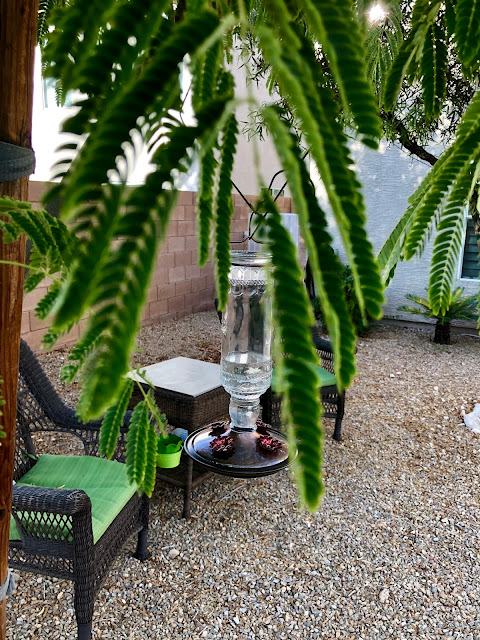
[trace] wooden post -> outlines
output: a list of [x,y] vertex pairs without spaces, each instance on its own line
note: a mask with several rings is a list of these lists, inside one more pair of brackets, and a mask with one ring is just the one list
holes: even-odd
[[[33,99],[34,56],[38,15],[38,0],[0,0],[0,141],[27,147],[31,146],[32,107]],[[7,573],[8,553],[8,542],[10,522],[15,438],[17,382],[23,290],[23,268],[0,264],[0,375],[4,380],[0,393],[7,403],[2,407],[3,415],[0,421],[7,436],[1,441],[0,452],[0,584],[4,582]],[[28,200],[28,176],[14,181],[0,183],[0,195],[6,195],[19,200]],[[25,239],[6,245],[0,242],[0,259],[21,262],[25,262]],[[0,640],[6,640],[6,599],[0,603]]]

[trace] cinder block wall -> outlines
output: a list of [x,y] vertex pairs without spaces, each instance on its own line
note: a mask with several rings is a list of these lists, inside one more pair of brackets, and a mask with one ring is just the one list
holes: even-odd
[[[196,192],[181,192],[164,241],[160,246],[143,315],[143,325],[151,324],[173,318],[177,318],[194,313],[213,309],[215,293],[214,287],[213,264],[209,261],[203,269],[197,266],[197,244],[195,215],[196,203]],[[22,327],[22,336],[34,350],[38,350],[49,323],[36,318],[33,311],[37,303],[45,294],[51,282],[46,278],[35,291],[26,295],[23,302]],[[250,209],[240,196],[234,195],[235,208],[231,237],[232,241],[240,241],[248,227],[248,217]],[[40,208],[42,196],[49,183],[30,182],[29,199],[33,206]],[[86,317],[72,332],[61,340],[60,344],[68,343],[77,339],[82,328],[87,321]],[[291,212],[291,198],[279,198],[278,203],[281,211]],[[250,202],[255,200],[255,196],[247,196]],[[246,245],[239,244],[236,248],[246,248]]]

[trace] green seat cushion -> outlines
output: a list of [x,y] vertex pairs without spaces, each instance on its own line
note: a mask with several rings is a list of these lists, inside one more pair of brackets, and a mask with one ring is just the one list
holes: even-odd
[[[88,495],[92,504],[92,525],[94,541],[96,543],[135,493],[136,487],[127,480],[125,464],[91,456],[76,456],[42,455],[32,469],[25,474],[17,484],[44,487],[68,489],[81,489]],[[10,531],[10,540],[19,540],[20,536],[15,522],[12,516]]]
[[[335,385],[336,387],[336,379],[335,375],[320,366],[316,366],[315,369],[317,373],[320,383],[320,387],[325,387]],[[275,366],[272,373],[272,388],[274,391],[278,391],[277,386],[278,383]]]

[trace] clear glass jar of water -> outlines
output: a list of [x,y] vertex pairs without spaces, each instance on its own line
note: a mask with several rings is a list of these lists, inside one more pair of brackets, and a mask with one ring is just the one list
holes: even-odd
[[231,265],[229,276],[230,288],[227,307],[222,318],[222,343],[221,376],[222,385],[231,396],[230,408],[231,428],[241,430],[254,429],[259,413],[259,397],[270,387],[272,367],[271,352],[272,330],[271,318],[272,314],[271,299],[267,292],[265,267],[269,262],[269,256],[255,252],[239,251],[231,251]]

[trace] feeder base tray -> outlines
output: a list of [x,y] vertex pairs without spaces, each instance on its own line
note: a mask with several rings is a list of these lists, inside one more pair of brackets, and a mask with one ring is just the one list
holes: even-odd
[[261,477],[273,474],[283,469],[289,465],[288,444],[285,435],[258,420],[256,430],[252,431],[238,431],[231,429],[229,422],[215,422],[191,433],[184,443],[184,452],[196,462],[212,472],[223,475],[240,478],[250,478]]

